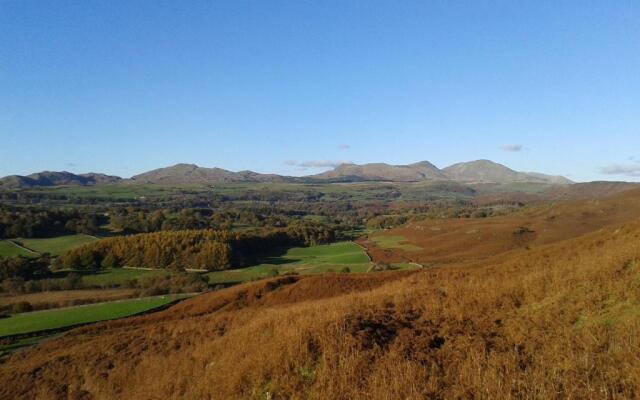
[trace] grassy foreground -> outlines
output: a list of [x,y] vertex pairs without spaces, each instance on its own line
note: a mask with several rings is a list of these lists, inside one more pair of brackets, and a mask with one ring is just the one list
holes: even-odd
[[0,337],[63,328],[80,324],[125,317],[160,307],[178,299],[186,297],[188,295],[166,295],[139,299],[119,301],[51,310],[19,314],[0,320]]

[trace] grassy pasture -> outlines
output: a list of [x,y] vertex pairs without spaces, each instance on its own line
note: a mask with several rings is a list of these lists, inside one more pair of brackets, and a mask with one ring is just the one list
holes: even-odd
[[51,193],[57,195],[64,195],[79,198],[91,198],[119,200],[133,200],[141,197],[154,196],[159,196],[174,193],[179,193],[182,188],[172,188],[160,186],[146,185],[120,185],[116,184],[101,186],[69,186],[45,188],[37,188],[35,191],[46,193]]
[[370,240],[375,243],[378,247],[388,249],[398,249],[408,251],[419,251],[423,249],[418,246],[408,243],[405,237],[401,236],[391,236],[381,235],[377,236],[370,237]]
[[26,239],[17,239],[25,247],[39,253],[48,253],[52,255],[59,255],[75,247],[98,240],[92,236],[81,234],[69,235],[50,238]]
[[0,319],[0,337],[63,328],[85,323],[121,318],[154,309],[160,307],[178,299],[186,297],[185,295],[167,295],[138,299],[118,301],[50,310],[33,312],[14,315],[8,318]]
[[107,269],[94,272],[88,272],[83,274],[83,283],[94,286],[104,286],[119,285],[128,280],[139,279],[137,280],[153,277],[170,275],[172,272],[168,270],[153,270],[135,269],[116,268],[112,269]]
[[22,255],[23,256],[32,256],[33,254],[26,251],[22,249],[10,242],[5,240],[0,240],[0,258],[8,258]]
[[275,254],[264,258],[261,264],[246,268],[212,272],[208,274],[210,283],[217,284],[224,284],[242,282],[266,277],[274,273],[275,269],[280,275],[288,272],[295,272],[301,274],[315,274],[328,272],[332,270],[338,272],[347,266],[352,273],[362,273],[368,270],[370,263],[364,251],[354,243],[348,242],[341,242],[337,243],[303,248],[291,248],[283,254]]

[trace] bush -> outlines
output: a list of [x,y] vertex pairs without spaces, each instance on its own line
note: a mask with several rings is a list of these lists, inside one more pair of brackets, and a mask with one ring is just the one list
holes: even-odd
[[32,280],[24,282],[24,292],[27,293],[33,293],[42,291],[42,287],[41,286],[40,281]]
[[125,288],[137,288],[139,287],[139,283],[138,279],[134,279],[127,279],[122,282],[122,287]]
[[16,314],[21,313],[33,311],[33,307],[30,302],[23,301],[19,302],[12,305],[12,313]]
[[49,275],[50,258],[45,256],[37,258],[31,258],[20,256],[4,259],[0,259],[0,280],[4,280],[12,278],[20,278],[26,280],[36,279],[46,277]]
[[172,293],[184,293],[201,292],[208,289],[208,276],[192,273],[182,273],[171,276],[157,277],[149,278],[138,283],[138,287],[143,289],[142,294],[146,296],[160,295]]
[[2,283],[2,288],[3,292],[12,294],[16,294],[24,292],[24,279],[20,278],[11,278],[5,279]]
[[78,289],[83,287],[82,276],[76,273],[71,273],[67,275],[67,276],[64,280],[61,286],[63,290],[71,290]]

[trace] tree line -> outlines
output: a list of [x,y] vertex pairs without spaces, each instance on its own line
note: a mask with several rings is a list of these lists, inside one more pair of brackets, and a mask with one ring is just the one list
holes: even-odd
[[50,275],[49,267],[50,265],[50,258],[47,256],[43,256],[36,258],[30,258],[22,256],[16,256],[18,257],[6,258],[7,259],[0,258],[0,282],[9,279],[18,278],[24,280],[31,280],[44,278]]
[[104,223],[105,216],[97,213],[90,213],[82,212],[76,209],[47,209],[25,208],[14,208],[4,207],[0,209],[0,238],[10,238],[21,237],[26,238],[45,237],[63,234],[76,233],[83,233],[92,234],[96,233],[99,229],[100,224]]

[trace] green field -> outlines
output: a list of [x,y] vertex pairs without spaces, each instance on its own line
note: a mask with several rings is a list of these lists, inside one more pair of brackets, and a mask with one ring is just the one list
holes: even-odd
[[44,193],[50,193],[58,196],[63,195],[77,198],[108,199],[116,201],[128,201],[143,197],[165,196],[169,194],[175,194],[185,190],[180,187],[165,187],[157,185],[123,185],[113,184],[115,185],[93,186],[67,186],[59,187],[37,188],[33,192]]
[[107,288],[120,286],[127,281],[136,280],[140,281],[147,278],[171,275],[175,272],[165,269],[156,269],[152,270],[142,269],[116,268],[93,271],[62,270],[54,272],[53,279],[57,279],[62,280],[66,278],[68,274],[72,273],[81,275],[83,285],[90,287],[98,287]]
[[350,272],[355,273],[365,272],[370,268],[370,263],[362,248],[351,242],[340,242],[335,244],[290,249],[281,255],[274,255],[264,258],[261,264],[254,266],[240,269],[212,272],[208,274],[210,284],[226,284],[242,282],[267,277],[276,273],[281,274],[293,272],[300,274],[318,274],[332,271],[339,272],[344,268],[349,268]]
[[0,240],[0,258],[8,258],[18,256],[20,255],[25,256],[31,256],[34,254],[28,252],[9,242],[5,240]]
[[170,303],[178,299],[186,297],[186,295],[167,295],[139,299],[119,301],[66,308],[18,314],[8,318],[0,319],[0,337],[63,328],[81,324],[125,317],[157,308]]
[[391,236],[382,235],[378,236],[374,236],[369,238],[369,240],[375,243],[378,247],[383,248],[388,248],[399,249],[407,251],[417,251],[422,250],[422,248],[411,244],[406,242],[406,238],[402,236]]
[[94,272],[81,273],[83,277],[82,280],[84,284],[94,286],[104,286],[119,285],[128,280],[136,279],[141,280],[146,278],[169,275],[173,272],[161,269],[153,270],[133,269],[115,268],[113,269],[107,269]]
[[98,240],[92,236],[81,234],[70,235],[51,238],[33,239],[16,239],[25,247],[39,253],[48,253],[52,255],[59,255],[72,248]]

